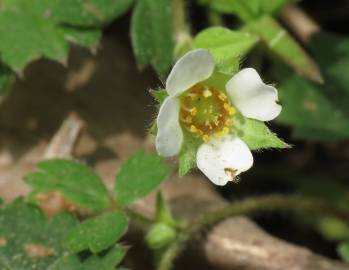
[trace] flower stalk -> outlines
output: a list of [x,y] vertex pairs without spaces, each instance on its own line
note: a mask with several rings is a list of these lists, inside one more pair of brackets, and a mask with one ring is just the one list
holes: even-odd
[[168,248],[163,254],[158,266],[157,270],[168,270],[172,269],[175,260],[179,254],[185,247],[188,241],[194,237],[194,236],[210,227],[219,223],[231,217],[242,215],[246,215],[254,213],[258,211],[272,211],[287,210],[301,212],[308,212],[310,211],[318,213],[331,215],[340,219],[349,225],[349,214],[345,211],[330,205],[328,202],[315,199],[298,196],[268,195],[258,197],[245,199],[237,202],[233,202],[224,208],[204,214],[199,218],[189,223],[177,238]]

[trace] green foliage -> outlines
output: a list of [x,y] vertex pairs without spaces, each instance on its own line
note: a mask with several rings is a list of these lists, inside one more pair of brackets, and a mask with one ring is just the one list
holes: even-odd
[[280,8],[292,0],[247,0],[249,1],[243,0],[208,0],[210,7],[219,12],[230,14],[234,14],[240,17],[244,21],[249,21],[254,20],[263,15],[276,13]]
[[240,59],[255,45],[258,40],[256,36],[247,33],[236,31],[232,31],[226,28],[222,27],[212,27],[204,30],[199,33],[195,38],[193,44],[195,48],[205,48],[210,50],[216,61],[218,67],[220,71],[226,73],[230,74],[238,71]]
[[176,238],[177,234],[176,230],[171,226],[167,224],[163,223],[157,223],[153,225],[149,231],[146,236],[146,242],[148,246],[152,249],[156,250],[161,249],[167,246]]
[[268,16],[264,16],[258,20],[250,23],[245,26],[245,30],[254,33],[259,36],[262,41],[271,52],[276,55],[291,67],[299,74],[307,78],[316,82],[322,82],[323,80],[322,76],[317,65],[295,40],[290,36],[286,29],[285,29],[274,19]]
[[180,177],[184,176],[186,174],[192,169],[196,167],[196,155],[198,148],[202,142],[201,139],[195,138],[189,134],[184,130],[183,129],[184,135],[184,139],[183,143],[182,148],[178,156],[179,166],[178,173]]
[[110,247],[126,233],[128,226],[128,219],[123,213],[113,212],[109,212],[100,215],[94,218],[89,219],[81,223],[68,234],[65,239],[65,245],[71,252],[76,253],[88,249],[93,253],[97,253],[106,249]]
[[316,59],[318,59],[325,76],[325,84],[321,86],[311,83],[292,73],[292,71],[283,69],[278,66],[274,69],[274,73],[281,84],[279,93],[283,105],[283,109],[278,121],[285,124],[292,126],[296,137],[315,140],[330,141],[341,140],[349,137],[349,112],[348,108],[349,94],[347,71],[349,67],[349,39],[334,35],[324,33],[315,37],[311,45],[312,51]]
[[142,149],[128,159],[122,166],[118,174],[117,173],[114,189],[114,195],[117,202],[120,206],[125,206],[146,195],[155,189],[160,183],[166,179],[171,169],[165,164],[163,159],[156,154],[147,154]]
[[271,132],[268,128],[265,123],[260,121],[246,118],[241,115],[235,117],[234,123],[234,127],[232,131],[235,135],[239,137],[248,145],[251,150],[265,149],[270,148],[289,148],[290,146],[277,137],[277,135]]
[[121,270],[121,268],[115,268],[116,265],[119,264],[125,255],[125,249],[120,246],[114,246],[106,252],[99,254],[95,254],[88,257],[87,259],[81,260],[78,256],[74,255],[66,256],[58,260],[50,270],[109,270]]
[[[81,27],[101,27],[105,24],[118,17],[127,11],[130,7],[134,0],[84,0],[80,1],[74,0],[49,0],[49,6],[52,10],[52,17],[57,23],[61,23]],[[40,1],[44,4],[43,0]]]
[[94,211],[106,208],[110,206],[110,200],[108,192],[105,186],[99,176],[97,176],[93,170],[84,165],[74,161],[54,159],[55,160],[48,160],[40,162],[37,166],[38,167],[38,171],[31,173],[25,177],[26,182],[33,188],[33,194],[57,191],[61,192],[68,200],[81,207]]
[[337,249],[338,254],[339,254],[343,261],[346,261],[344,262],[349,263],[349,242],[344,242],[340,244]]
[[136,5],[132,15],[131,28],[131,35],[133,48],[138,64],[142,67],[150,64],[159,74],[163,74],[169,70],[173,61],[173,56],[174,44],[172,28],[172,19],[171,0],[139,0]]
[[39,209],[33,206],[29,206],[19,199],[6,206],[2,206],[0,210],[0,268],[11,270],[26,270],[30,269],[37,270],[42,270],[49,269],[54,265],[65,255],[66,251],[61,243],[66,233],[76,226],[77,222],[73,216],[66,213],[58,215],[48,221]]
[[168,95],[167,91],[163,89],[159,89],[157,90],[150,90],[150,93],[157,103],[160,105],[162,104]]

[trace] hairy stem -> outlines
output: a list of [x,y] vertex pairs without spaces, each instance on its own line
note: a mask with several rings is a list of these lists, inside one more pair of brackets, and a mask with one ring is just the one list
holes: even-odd
[[174,261],[186,244],[191,238],[208,227],[212,226],[230,217],[249,214],[259,211],[268,211],[287,210],[307,212],[311,211],[313,212],[329,214],[335,216],[340,219],[349,224],[349,213],[348,213],[330,205],[326,202],[314,199],[297,196],[267,195],[253,198],[249,198],[238,202],[233,202],[224,208],[211,212],[207,213],[190,223],[188,225],[177,238],[168,248],[163,254],[158,266],[158,270],[169,270],[172,268]]

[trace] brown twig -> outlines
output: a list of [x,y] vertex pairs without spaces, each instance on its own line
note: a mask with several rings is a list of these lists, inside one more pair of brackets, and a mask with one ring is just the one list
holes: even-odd
[[282,9],[280,13],[280,18],[282,21],[300,41],[306,44],[310,41],[313,35],[321,31],[320,26],[314,20],[295,4],[289,4]]

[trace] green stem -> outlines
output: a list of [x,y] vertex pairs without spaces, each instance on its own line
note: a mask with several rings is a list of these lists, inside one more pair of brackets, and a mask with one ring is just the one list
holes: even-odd
[[272,211],[281,210],[304,211],[310,211],[328,214],[335,216],[349,224],[349,214],[346,212],[334,207],[332,207],[326,202],[318,200],[296,196],[269,195],[267,196],[262,196],[253,198],[249,198],[238,202],[234,202],[227,206],[219,210],[204,214],[204,215],[190,223],[188,225],[182,232],[180,236],[173,242],[163,254],[158,266],[158,270],[169,270],[172,268],[174,261],[180,252],[191,238],[208,227],[215,225],[230,217],[249,214],[259,211]]
[[192,37],[190,33],[190,28],[186,18],[186,15],[185,0],[173,0],[172,2],[173,14],[173,21],[175,37],[176,42],[176,46],[174,54],[175,58],[179,57],[188,50],[189,50],[191,45],[192,39]]

